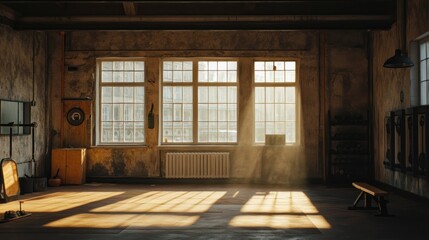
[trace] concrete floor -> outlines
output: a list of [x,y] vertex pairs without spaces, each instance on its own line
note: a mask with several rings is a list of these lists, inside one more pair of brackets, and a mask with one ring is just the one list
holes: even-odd
[[[0,224],[0,240],[37,239],[41,240],[96,239],[108,240],[113,239],[254,239],[327,239],[428,239],[429,207],[427,200],[411,198],[392,192],[389,197],[388,209],[395,217],[375,217],[376,211],[347,210],[359,192],[352,188],[328,188],[324,186],[314,186],[299,188],[279,187],[256,185],[168,185],[107,184],[87,184],[80,186],[64,186],[57,188],[49,188],[48,191],[23,195],[20,199],[25,201],[23,207],[31,216]],[[0,213],[19,209],[19,201],[0,204]]]

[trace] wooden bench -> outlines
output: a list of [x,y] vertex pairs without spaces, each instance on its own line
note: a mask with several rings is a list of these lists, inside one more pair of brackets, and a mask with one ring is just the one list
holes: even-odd
[[[350,210],[359,209],[366,209],[364,210],[373,209],[378,209],[380,213],[380,214],[376,216],[391,216],[388,214],[387,205],[387,201],[385,198],[388,194],[388,192],[382,190],[367,183],[361,182],[353,182],[352,185],[353,186],[361,191],[357,198],[356,199],[352,207],[349,207]],[[364,207],[357,207],[357,205],[362,198],[364,198]],[[378,207],[372,207],[371,204],[372,200],[373,200],[377,203]]]

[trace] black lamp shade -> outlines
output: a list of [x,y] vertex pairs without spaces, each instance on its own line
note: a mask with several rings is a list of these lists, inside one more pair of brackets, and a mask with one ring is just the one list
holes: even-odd
[[386,60],[384,64],[383,63],[383,67],[388,68],[405,68],[414,66],[414,64],[405,53],[404,55],[400,49],[396,49],[395,51],[395,55],[392,57]]

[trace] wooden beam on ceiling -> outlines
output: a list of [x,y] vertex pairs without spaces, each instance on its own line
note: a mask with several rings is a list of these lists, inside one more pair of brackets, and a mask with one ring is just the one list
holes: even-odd
[[136,6],[134,2],[122,2],[125,15],[130,16],[135,16],[136,14]]

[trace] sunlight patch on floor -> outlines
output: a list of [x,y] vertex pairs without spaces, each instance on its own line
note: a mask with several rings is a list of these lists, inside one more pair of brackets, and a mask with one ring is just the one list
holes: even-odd
[[277,192],[271,191],[266,193],[260,192],[251,197],[247,203],[242,207],[241,212],[248,213],[305,213],[312,214],[319,213],[315,206],[311,203],[310,199],[302,192]]
[[[22,208],[28,212],[36,213],[39,212],[58,212],[82,206],[94,202],[113,197],[124,193],[122,192],[55,192],[57,193],[48,194],[41,197],[36,197],[23,200]],[[19,204],[16,200],[15,202],[8,203],[0,206],[0,212],[3,212],[7,210],[19,210]]]
[[123,200],[118,202],[93,209],[91,212],[153,212],[151,213],[159,212],[166,213],[170,212],[185,213],[197,213],[206,212],[215,203],[227,193],[223,191],[191,191],[187,192],[183,191],[157,191],[155,192],[151,191],[128,199]]
[[136,214],[115,214],[86,213],[82,214],[78,214],[57,220],[44,225],[44,227],[63,228],[99,228],[103,229],[114,228],[122,228],[129,227],[133,228],[146,227],[185,227],[193,224],[200,218],[197,216],[165,215]]

